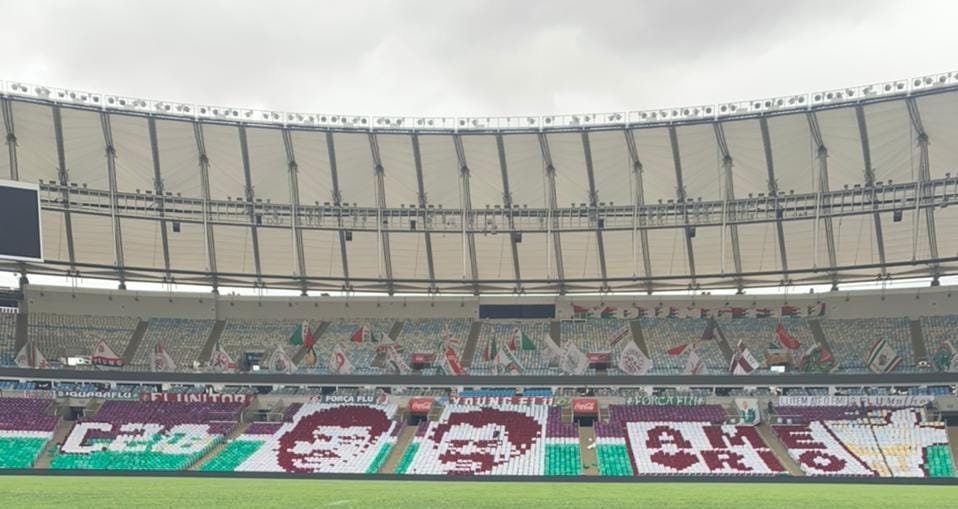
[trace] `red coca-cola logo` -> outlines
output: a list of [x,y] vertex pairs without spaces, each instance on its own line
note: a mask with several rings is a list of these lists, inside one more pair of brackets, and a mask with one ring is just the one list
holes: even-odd
[[434,402],[433,398],[412,398],[409,402],[409,409],[411,413],[418,414],[428,414],[432,407]]
[[596,414],[598,411],[598,401],[595,399],[572,399],[572,408],[574,413],[579,414]]

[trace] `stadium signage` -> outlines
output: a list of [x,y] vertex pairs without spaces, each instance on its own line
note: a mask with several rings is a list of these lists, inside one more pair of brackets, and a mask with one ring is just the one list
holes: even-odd
[[318,395],[310,398],[310,402],[335,403],[347,403],[370,404],[385,403],[386,396],[385,394],[375,395],[338,395],[332,394],[330,395]]
[[519,396],[509,397],[465,397],[451,396],[448,401],[453,404],[469,405],[474,406],[489,406],[503,404],[528,405],[552,405],[556,404],[555,398],[549,397],[523,397]]
[[599,404],[597,399],[591,398],[575,398],[571,400],[572,410],[574,414],[589,414],[594,415],[598,413]]
[[655,396],[646,395],[644,396],[634,396],[626,398],[626,404],[636,406],[693,406],[705,404],[705,397],[689,395]]
[[135,400],[139,398],[139,393],[128,391],[79,391],[55,390],[55,398],[89,399],[92,398],[104,399]]
[[143,393],[138,397],[142,401],[153,401],[168,402],[191,403],[198,402],[207,403],[238,403],[249,404],[255,396],[248,394],[220,394],[216,393],[210,394],[158,393]]
[[876,396],[780,396],[777,405],[784,406],[862,406],[894,408],[899,407],[912,407],[923,406],[933,401],[935,397],[926,395]]
[[416,414],[428,414],[430,411],[434,403],[434,398],[418,398],[410,398],[408,407],[411,413]]

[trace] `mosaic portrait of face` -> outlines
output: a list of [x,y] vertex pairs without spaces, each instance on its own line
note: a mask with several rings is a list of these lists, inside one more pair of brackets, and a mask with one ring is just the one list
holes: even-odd
[[450,475],[468,475],[491,472],[494,468],[526,453],[541,439],[541,425],[536,419],[523,413],[492,408],[483,408],[467,412],[459,412],[451,414],[447,421],[437,425],[430,436],[438,453],[437,461],[442,465],[442,471]]
[[280,467],[287,472],[309,473],[318,472],[333,472],[364,454],[391,430],[392,422],[381,409],[361,406],[341,406],[321,409],[311,414],[302,416],[291,429],[278,439],[277,460]]

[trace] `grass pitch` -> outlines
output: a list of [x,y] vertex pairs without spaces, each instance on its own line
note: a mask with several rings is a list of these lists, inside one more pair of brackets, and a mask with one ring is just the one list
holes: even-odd
[[171,509],[187,507],[230,508],[269,508],[318,507],[391,509],[406,508],[577,508],[687,508],[704,509],[734,507],[760,508],[783,507],[789,509],[958,507],[958,487],[922,486],[683,483],[531,483],[379,481],[274,480],[179,478],[55,477],[0,477],[0,499],[4,508],[156,508]]

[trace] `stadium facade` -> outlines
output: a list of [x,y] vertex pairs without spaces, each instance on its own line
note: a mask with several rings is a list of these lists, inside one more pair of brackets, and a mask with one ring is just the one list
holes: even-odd
[[958,72],[764,100],[638,112],[506,118],[409,118],[290,113],[182,104],[3,82],[1,131],[9,155],[0,159],[0,177],[41,184],[46,262],[3,265],[13,271],[144,281],[311,290],[404,293],[569,293],[721,288],[858,281],[953,274],[958,260],[958,209],[949,206],[958,197],[958,154],[950,143],[958,134]]

